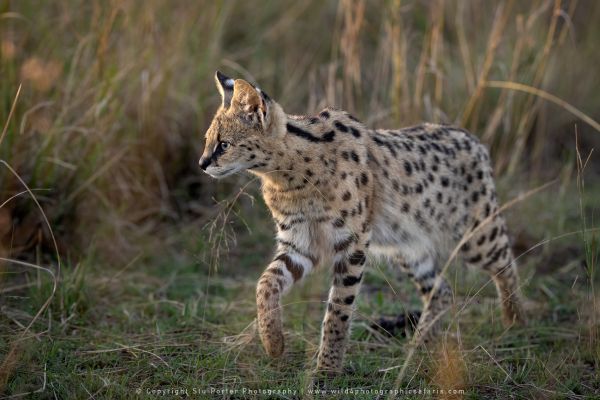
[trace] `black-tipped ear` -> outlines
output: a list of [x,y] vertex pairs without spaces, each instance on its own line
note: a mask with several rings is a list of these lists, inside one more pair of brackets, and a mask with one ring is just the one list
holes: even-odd
[[219,71],[216,71],[215,76],[215,80],[217,88],[222,97],[222,103],[223,107],[227,108],[230,106],[233,95],[234,80],[226,76]]

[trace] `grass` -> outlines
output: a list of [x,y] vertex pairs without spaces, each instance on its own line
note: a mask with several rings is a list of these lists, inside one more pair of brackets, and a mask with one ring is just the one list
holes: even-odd
[[[75,265],[66,265],[61,285],[46,316],[33,326],[37,334],[20,347],[19,360],[6,389],[13,394],[33,391],[45,384],[45,390],[36,397],[80,398],[95,397],[109,398],[133,396],[138,388],[149,399],[161,390],[210,391],[198,394],[198,398],[212,398],[211,390],[237,390],[235,398],[264,398],[266,391],[281,390],[279,398],[289,398],[286,391],[308,394],[328,282],[327,272],[319,272],[285,298],[287,349],[282,360],[267,359],[255,334],[254,284],[271,251],[267,229],[262,222],[267,216],[262,204],[255,205],[253,215],[240,226],[249,226],[252,234],[238,234],[236,249],[223,258],[217,271],[212,270],[209,260],[176,260],[172,258],[138,259],[106,271],[95,267],[94,259]],[[597,362],[600,352],[597,340],[598,324],[589,324],[598,307],[590,303],[589,283],[581,250],[570,254],[571,246],[581,247],[577,233],[557,240],[520,259],[530,325],[506,330],[501,326],[495,292],[483,274],[475,271],[464,272],[464,266],[452,266],[449,274],[458,304],[470,303],[449,326],[445,352],[434,347],[419,352],[400,388],[435,392],[448,387],[465,391],[465,398],[543,397],[572,398],[595,394],[600,386]],[[372,398],[373,390],[391,389],[406,354],[407,340],[401,337],[386,337],[369,328],[373,319],[381,315],[395,315],[420,306],[414,289],[407,280],[393,281],[390,288],[381,273],[384,269],[370,268],[361,295],[346,365],[348,373],[328,383],[328,388],[355,388],[357,398]],[[42,277],[22,296],[6,296],[2,319],[4,350],[12,337],[44,301],[51,288],[51,281]],[[202,239],[184,234],[180,238],[181,252],[197,256],[206,255]],[[566,222],[546,221],[547,230],[577,228],[580,217],[573,215]],[[541,193],[522,208],[545,204],[552,193]],[[584,198],[585,207],[593,206],[596,193]],[[561,259],[551,267],[544,267],[545,261]]]
[[[206,1],[190,6],[189,2],[155,0],[151,2],[70,0],[55,2],[0,0],[0,349],[0,395],[39,398],[129,398],[139,393],[141,397],[177,397],[181,393],[156,391],[184,389],[197,398],[264,398],[329,397],[309,391],[329,277],[324,270],[285,298],[286,353],[281,360],[267,359],[255,334],[255,282],[272,253],[273,226],[254,182],[243,177],[216,183],[201,175],[196,164],[202,145],[202,134],[219,102],[211,77],[216,69],[257,82],[290,113],[311,113],[325,106],[343,107],[373,127],[405,126],[422,120],[459,124],[472,130],[491,148],[500,196],[505,202],[549,180],[557,182],[506,212],[519,263],[530,320],[528,326],[503,330],[493,290],[483,275],[453,264],[448,272],[458,302],[448,322],[447,339],[412,356],[399,388],[428,391],[424,397],[463,398],[592,398],[600,396],[597,200],[600,196],[599,164],[593,147],[598,147],[600,111],[597,74],[600,6],[595,1],[388,1],[276,2]],[[337,393],[338,398],[370,398],[392,388],[407,357],[408,338],[384,336],[370,328],[373,318],[419,308],[418,297],[409,282],[391,279],[384,265],[369,270],[361,296],[346,364],[348,372],[328,383],[326,388],[356,389],[356,393]],[[443,394],[438,390],[451,388],[465,393]]]

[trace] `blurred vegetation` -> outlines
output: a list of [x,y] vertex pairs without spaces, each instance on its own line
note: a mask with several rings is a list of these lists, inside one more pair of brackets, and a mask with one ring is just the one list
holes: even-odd
[[[82,1],[51,2],[41,7],[37,1],[0,1],[2,50],[1,56],[0,121],[6,122],[19,85],[21,91],[0,150],[0,154],[37,194],[57,233],[62,250],[76,257],[91,244],[114,257],[134,253],[170,226],[204,215],[215,189],[195,168],[204,132],[219,101],[211,77],[217,68],[260,84],[291,113],[312,113],[327,105],[347,109],[374,127],[404,126],[424,120],[454,123],[470,128],[492,148],[498,175],[528,172],[536,177],[556,174],[574,152],[573,137],[576,123],[584,143],[597,143],[597,134],[567,112],[534,96],[484,86],[487,80],[514,81],[546,90],[598,119],[600,76],[595,72],[600,56],[595,50],[600,29],[600,8],[595,1],[472,2],[380,2],[375,6],[362,2],[268,2],[258,6],[254,2],[208,1],[192,5],[184,1]],[[22,227],[18,245],[27,246],[40,221],[29,200],[21,197],[3,207],[4,217]],[[17,179],[4,168],[1,173],[3,196],[7,198],[24,189]]]
[[[494,86],[491,81],[515,82],[548,92],[595,120],[600,120],[600,51],[600,3],[594,0],[420,1],[286,1],[68,0],[62,1],[0,0],[0,161],[0,258],[48,266],[46,270],[0,261],[2,292],[7,309],[2,317],[4,359],[0,373],[0,388],[8,382],[12,392],[26,392],[29,384],[20,380],[15,360],[29,360],[31,366],[49,361],[57,382],[67,379],[61,372],[86,371],[86,365],[60,364],[62,354],[99,335],[102,343],[114,343],[149,330],[168,331],[167,339],[197,345],[199,338],[238,333],[253,317],[252,281],[270,253],[271,222],[258,202],[257,184],[244,177],[216,183],[200,173],[197,165],[204,133],[220,100],[212,79],[215,69],[256,83],[292,114],[311,114],[328,105],[346,109],[372,127],[399,127],[422,121],[451,123],[469,128],[491,148],[503,199],[520,190],[559,177],[551,196],[509,212],[517,245],[526,250],[537,241],[575,229],[594,228],[600,170],[600,159],[593,153],[586,165],[576,162],[575,132],[583,162],[600,141],[600,133],[564,107],[520,91]],[[574,265],[584,252],[589,279],[577,297],[589,301],[597,257],[597,236],[590,232],[576,252],[577,240],[561,250],[563,266]],[[231,309],[230,281],[221,279],[237,273],[250,281],[238,315],[228,322],[217,315]],[[122,352],[96,353],[87,362],[117,367],[147,359],[134,347]],[[11,339],[29,330],[29,321],[36,332],[49,331],[58,344],[53,345],[35,335],[42,348],[29,353]],[[540,283],[555,305],[566,299],[558,281]],[[122,390],[98,385],[91,365],[87,382],[105,395],[126,396]],[[597,345],[595,340],[576,363],[567,363],[561,368],[589,368],[585,364]],[[152,374],[144,366],[138,379],[123,373],[121,384],[146,381]],[[195,363],[181,354],[171,359],[190,368],[184,381],[197,379],[190,366]],[[570,376],[565,393],[590,393]],[[527,363],[515,367],[522,382],[533,379]],[[215,382],[214,370],[207,366],[200,382]],[[318,323],[319,304],[311,305],[311,324]],[[231,367],[231,360],[216,358],[213,368]],[[549,263],[555,256],[544,250],[536,261]],[[305,329],[316,340],[318,328],[311,325]],[[291,321],[302,328],[307,314]],[[386,349],[396,358],[402,346]],[[66,388],[54,387],[55,392],[68,397]],[[48,273],[57,276],[55,293]],[[182,382],[175,373],[164,381]],[[192,320],[202,332],[188,330]],[[250,355],[260,354],[255,342]],[[223,268],[222,276],[209,266]],[[301,369],[302,355],[294,360]]]

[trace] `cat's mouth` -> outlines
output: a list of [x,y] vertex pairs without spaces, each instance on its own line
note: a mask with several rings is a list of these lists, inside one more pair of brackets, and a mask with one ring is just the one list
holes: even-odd
[[225,177],[231,175],[236,172],[236,168],[234,167],[218,168],[214,168],[208,167],[205,172],[215,179],[220,179]]

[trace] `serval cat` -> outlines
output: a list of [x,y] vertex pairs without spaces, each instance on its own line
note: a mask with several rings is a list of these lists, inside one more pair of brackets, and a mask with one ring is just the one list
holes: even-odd
[[231,79],[217,71],[215,80],[223,101],[206,133],[205,147],[200,162],[201,168],[212,177],[219,179],[246,170],[262,180],[262,193],[276,224],[276,254],[259,279],[256,292],[259,335],[269,356],[279,357],[284,349],[281,298],[291,287],[320,266],[333,266],[333,280],[323,323],[317,365],[318,370],[334,373],[341,370],[355,302],[358,295],[368,254],[387,259],[389,263],[408,274],[421,294],[424,306],[415,334],[427,337],[434,329],[439,316],[450,307],[452,298],[451,288],[440,272],[440,264],[463,236],[471,232],[472,236],[461,248],[464,261],[489,273],[498,289],[505,325],[523,321],[519,298],[519,281],[504,221],[500,215],[488,152],[478,139],[464,130],[444,125],[426,124],[395,130],[368,128],[347,112],[327,108],[314,116],[288,116],[279,104],[258,88],[242,79]]

